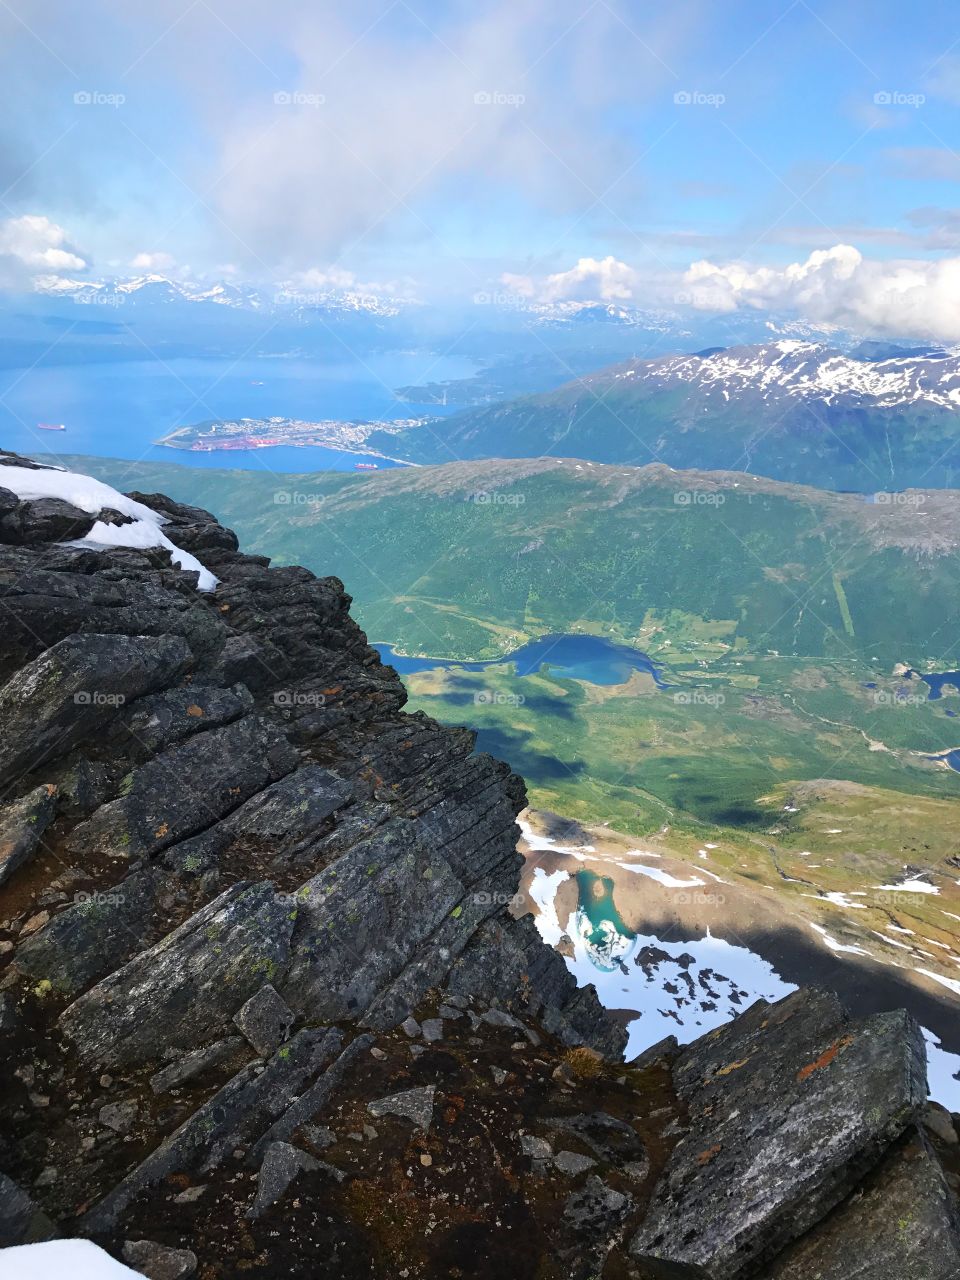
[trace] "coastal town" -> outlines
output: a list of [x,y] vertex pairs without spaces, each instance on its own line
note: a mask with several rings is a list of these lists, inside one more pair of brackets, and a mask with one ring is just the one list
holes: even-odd
[[395,434],[424,424],[425,418],[410,418],[391,421],[350,421],[332,420],[310,421],[274,416],[267,418],[241,418],[233,420],[210,420],[177,428],[155,442],[159,445],[191,452],[205,452],[259,449],[280,446],[317,446],[387,459],[387,455],[366,443],[373,434]]

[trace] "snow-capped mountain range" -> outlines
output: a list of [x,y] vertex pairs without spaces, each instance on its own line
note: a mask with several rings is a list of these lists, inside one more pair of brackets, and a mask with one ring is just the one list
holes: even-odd
[[328,311],[361,313],[378,316],[399,315],[405,303],[352,289],[311,291],[285,283],[272,290],[237,283],[176,280],[159,274],[147,274],[126,279],[106,280],[80,280],[57,276],[38,277],[34,282],[34,292],[79,303],[103,304],[130,302],[152,305],[161,305],[174,303],[211,304],[247,311],[263,311],[282,310],[290,312]]
[[619,380],[660,390],[679,385],[717,396],[727,401],[756,396],[768,401],[791,397],[832,405],[839,402],[884,408],[921,402],[960,411],[960,354],[945,352],[913,354],[886,359],[865,359],[843,353],[823,344],[783,339],[774,342],[624,364],[582,380],[588,385]]

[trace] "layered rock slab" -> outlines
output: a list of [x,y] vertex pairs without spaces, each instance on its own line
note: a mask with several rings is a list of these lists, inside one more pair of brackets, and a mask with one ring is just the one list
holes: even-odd
[[653,1195],[645,1221],[629,1246],[634,1257],[700,1265],[716,1280],[750,1275],[835,1206],[918,1116],[926,1099],[925,1047],[920,1029],[903,1010],[851,1022],[833,995],[803,989],[772,1007],[760,1002],[740,1018],[689,1046],[672,1069],[676,1088],[690,1107],[689,1130],[675,1147]]
[[854,1195],[792,1247],[763,1275],[765,1280],[885,1280],[956,1280],[960,1275],[960,1207],[946,1183],[941,1166],[919,1133],[915,1133],[888,1155]]

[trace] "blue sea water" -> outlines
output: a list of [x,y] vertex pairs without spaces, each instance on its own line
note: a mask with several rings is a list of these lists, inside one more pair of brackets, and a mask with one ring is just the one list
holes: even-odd
[[644,652],[594,636],[572,635],[551,635],[539,639],[493,662],[463,662],[425,657],[408,657],[396,654],[391,645],[379,643],[375,645],[384,662],[394,667],[401,675],[443,668],[455,668],[478,672],[495,665],[513,663],[518,677],[535,674],[545,663],[552,675],[583,680],[597,685],[611,685],[624,683],[634,669],[651,674],[659,687],[666,687],[657,667]]
[[[363,358],[311,359],[290,358],[131,360],[0,370],[0,446],[29,455],[62,453],[170,462],[202,467],[264,469],[275,473],[354,469],[357,455],[315,447],[279,446],[271,449],[196,453],[156,446],[153,442],[176,427],[212,419],[280,416],[315,420],[330,419],[384,421],[454,412],[456,407],[402,403],[392,395],[395,387],[469,376],[477,367],[470,361],[422,352],[372,355]],[[37,422],[65,424],[65,432],[37,430]]]

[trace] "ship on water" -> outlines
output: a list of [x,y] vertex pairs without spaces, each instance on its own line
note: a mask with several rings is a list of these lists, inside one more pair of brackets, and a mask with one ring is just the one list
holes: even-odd
[[65,424],[36,423],[38,429],[54,431],[65,431],[66,429]]
[[355,465],[355,469],[362,470],[375,470],[380,468],[377,463],[371,463],[357,462]]

